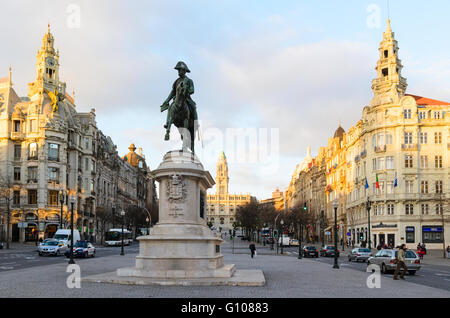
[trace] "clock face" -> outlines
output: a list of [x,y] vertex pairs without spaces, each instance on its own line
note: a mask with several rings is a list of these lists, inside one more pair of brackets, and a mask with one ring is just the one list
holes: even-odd
[[51,58],[47,58],[46,61],[49,66],[54,66],[55,64],[54,60]]

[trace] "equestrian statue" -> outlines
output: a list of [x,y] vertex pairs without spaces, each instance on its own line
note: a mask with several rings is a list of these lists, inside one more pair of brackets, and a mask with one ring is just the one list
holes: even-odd
[[[179,78],[173,83],[171,92],[161,107],[161,112],[168,111],[167,116],[166,123],[163,127],[166,129],[165,140],[170,140],[170,131],[172,123],[177,127],[183,141],[183,151],[187,151],[189,148],[194,154],[194,145],[195,135],[198,129],[198,120],[196,108],[196,103],[191,99],[191,95],[194,94],[194,84],[192,80],[185,75],[190,72],[185,62],[179,61],[174,69],[178,71]],[[172,99],[173,99],[173,103],[169,104]]]

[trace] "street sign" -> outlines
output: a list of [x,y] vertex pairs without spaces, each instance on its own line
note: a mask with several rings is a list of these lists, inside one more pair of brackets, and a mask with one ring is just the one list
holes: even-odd
[[347,232],[347,236],[351,236],[351,233],[349,232]]
[[26,222],[18,222],[18,228],[27,228],[28,227],[28,223]]
[[327,235],[331,235],[331,232],[328,231],[324,233]]

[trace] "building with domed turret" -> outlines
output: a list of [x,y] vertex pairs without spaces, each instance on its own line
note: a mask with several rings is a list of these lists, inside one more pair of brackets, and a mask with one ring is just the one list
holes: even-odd
[[[0,186],[5,194],[0,203],[0,240],[6,240],[8,217],[7,213],[6,198],[10,201],[9,209],[10,213],[9,237],[13,241],[34,241],[40,238],[52,237],[58,228],[69,226],[71,201],[74,208],[74,227],[80,231],[83,239],[95,241],[99,231],[99,215],[111,217],[114,210],[125,209],[129,206],[145,207],[156,201],[153,179],[142,155],[134,154],[134,148],[127,156],[131,161],[120,158],[116,147],[110,137],[106,137],[97,127],[95,109],[88,112],[77,112],[75,98],[66,91],[66,83],[60,79],[60,53],[54,48],[55,41],[49,26],[36,57],[36,75],[34,81],[29,84],[27,97],[19,97],[13,87],[11,67],[7,78],[0,78]],[[63,201],[61,214],[61,199]]]
[[[334,224],[334,210],[333,203],[337,202],[338,241],[351,242],[356,245],[369,244],[373,247],[384,244],[395,246],[404,243],[410,248],[415,248],[418,243],[426,243],[428,249],[441,249],[450,243],[450,155],[450,103],[406,93],[407,81],[402,75],[403,64],[399,58],[399,47],[389,20],[379,47],[379,58],[376,66],[377,76],[372,82],[373,97],[369,105],[363,108],[361,119],[346,131],[340,126],[329,140],[323,156],[325,167],[323,172],[310,179],[296,171],[289,187],[287,205],[291,206],[298,202],[308,202],[309,182],[314,183],[325,175],[323,215],[329,225]],[[333,226],[324,228],[326,239],[333,241]],[[314,213],[320,220],[322,210],[316,209]],[[368,200],[370,204],[370,212],[368,212]]]

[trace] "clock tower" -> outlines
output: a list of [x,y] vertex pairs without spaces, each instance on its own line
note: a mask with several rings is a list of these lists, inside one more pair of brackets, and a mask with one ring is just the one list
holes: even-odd
[[29,97],[31,98],[37,93],[42,93],[46,90],[52,92],[58,91],[58,93],[65,94],[66,84],[59,81],[59,51],[55,50],[54,45],[54,38],[50,31],[50,25],[48,25],[48,30],[42,40],[42,48],[37,52],[36,73],[36,77],[34,82],[29,84]]
[[228,183],[229,185],[228,168],[227,161],[224,153],[223,151],[220,155],[217,166],[216,171],[216,194],[223,195],[227,195],[228,193]]

